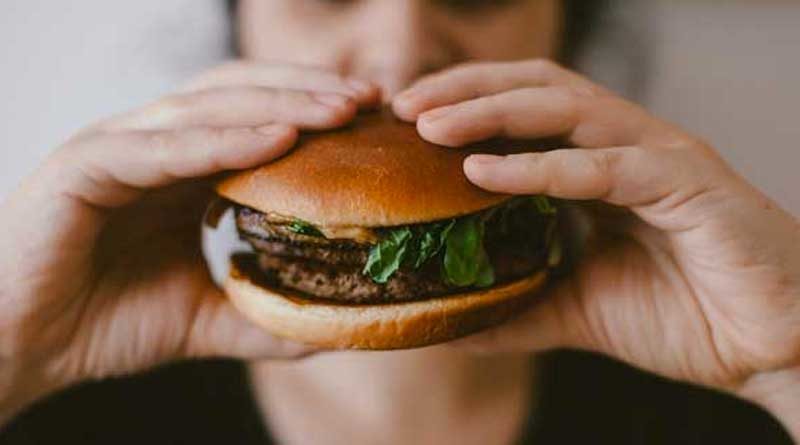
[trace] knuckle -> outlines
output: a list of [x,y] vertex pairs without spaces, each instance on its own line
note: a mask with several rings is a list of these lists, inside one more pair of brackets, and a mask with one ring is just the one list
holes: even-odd
[[[158,131],[144,135],[144,139],[141,143],[143,150],[147,150],[154,159],[155,165],[167,165],[172,155],[172,148],[175,147],[178,136],[176,132],[172,131]],[[138,140],[132,143],[138,143]]]
[[310,77],[317,77],[319,81],[335,92],[349,97],[353,95],[353,92],[349,80],[346,76],[336,73],[324,71],[320,71]]
[[527,176],[532,177],[537,174],[539,174],[543,171],[547,172],[548,168],[542,168],[544,163],[548,164],[552,162],[552,158],[547,157],[544,153],[529,152],[527,153],[513,154],[508,156],[508,159],[520,166]]
[[187,134],[188,139],[193,140],[202,141],[202,146],[207,147],[210,149],[215,148],[214,152],[220,152],[225,150],[223,149],[233,148],[248,141],[264,139],[264,135],[260,134],[254,128],[210,128],[206,129],[199,129]]
[[260,90],[267,98],[284,103],[311,102],[316,102],[315,99],[316,92],[290,89],[276,88],[270,87],[268,88],[261,88]]
[[700,139],[690,136],[677,136],[655,148],[667,153],[673,153],[676,163],[683,165],[698,173],[705,173],[701,176],[707,176],[711,172],[719,172],[724,169],[727,164],[722,155],[711,146]]
[[212,129],[202,130],[201,135],[205,140],[209,141],[211,145],[223,147],[229,147],[241,140],[243,136],[257,136],[256,130],[248,128],[243,129],[233,128],[214,128]]
[[229,77],[233,76],[247,67],[246,62],[236,60],[223,63],[202,72],[189,80],[186,84],[186,88],[190,90],[206,87],[207,85],[217,83]]
[[288,65],[284,71],[295,78],[301,77],[321,79],[321,81],[333,83],[335,84],[346,85],[348,81],[348,77],[340,73],[321,67],[296,65]]
[[477,100],[484,102],[487,115],[487,117],[497,122],[503,122],[509,119],[514,112],[512,103],[513,99],[508,95],[501,95],[489,96]]
[[299,67],[291,65],[282,65],[262,64],[258,66],[257,71],[262,78],[268,79],[274,85],[282,85],[290,82],[295,79],[301,78],[307,75],[306,71]]
[[321,76],[325,77],[329,80],[336,83],[345,84],[348,82],[348,78],[344,75],[339,73],[320,69],[315,69],[314,73]]
[[[183,141],[183,146],[190,145],[196,148],[195,150],[207,147],[213,147],[221,149],[229,147],[234,143],[235,133],[238,132],[249,131],[249,129],[221,128],[193,128],[177,132],[165,132],[161,135],[155,136],[154,146],[164,150],[170,150],[172,147],[176,147],[179,139]],[[189,141],[197,141],[197,143],[188,144]]]
[[571,115],[579,112],[583,109],[582,105],[589,106],[585,104],[587,98],[583,96],[571,86],[556,86],[551,88],[551,92],[555,103],[569,112],[567,113]]
[[[622,160],[623,152],[619,150],[598,150],[590,157],[591,165],[598,182],[598,187],[602,187],[602,190],[611,191],[612,178],[617,177],[617,170]],[[642,154],[635,151],[639,148],[632,148],[628,155],[633,156],[639,156]]]
[[[556,87],[558,91],[565,97],[572,101],[576,102],[580,100],[595,99],[599,100],[593,89],[591,88],[573,84]],[[614,104],[608,103],[609,106]]]
[[310,104],[313,100],[312,96],[308,93],[302,92],[296,92],[285,90],[280,90],[272,88],[258,88],[257,95],[264,104],[261,111],[265,112],[269,117],[274,110],[289,110],[296,109],[299,105],[304,106]]
[[575,88],[571,86],[567,85],[561,85],[559,86],[550,87],[552,92],[558,99],[570,102],[574,102],[578,99],[579,95]]
[[194,95],[188,94],[175,94],[163,98],[145,109],[145,114],[149,117],[157,119],[172,119],[180,116],[184,114],[189,110],[196,106],[196,100]]

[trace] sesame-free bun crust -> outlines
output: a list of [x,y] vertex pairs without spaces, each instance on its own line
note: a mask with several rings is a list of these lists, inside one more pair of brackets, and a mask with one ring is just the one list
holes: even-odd
[[484,191],[468,182],[462,170],[463,159],[476,149],[450,149],[428,143],[419,137],[414,126],[398,120],[387,111],[359,115],[350,126],[337,130],[303,136],[297,147],[282,158],[261,167],[237,173],[218,184],[217,193],[230,200],[262,212],[298,218],[320,226],[363,227],[393,226],[426,222],[468,214],[503,202],[508,196]]
[[458,338],[501,323],[522,309],[545,283],[547,274],[544,270],[522,279],[487,289],[420,301],[372,305],[346,305],[310,300],[290,291],[271,288],[259,281],[256,265],[252,264],[253,259],[245,255],[233,257],[231,272],[224,286],[229,299],[244,316],[268,332],[283,338],[327,348],[342,348],[376,350],[403,349],[426,346]]

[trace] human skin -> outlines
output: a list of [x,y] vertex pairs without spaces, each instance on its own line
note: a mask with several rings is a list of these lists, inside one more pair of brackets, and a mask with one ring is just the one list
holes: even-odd
[[184,90],[137,110],[105,120],[79,133],[56,151],[2,203],[0,230],[0,410],[0,424],[30,402],[50,392],[81,381],[134,373],[168,361],[195,357],[292,358],[308,354],[312,349],[271,337],[243,319],[211,281],[200,251],[200,225],[204,209],[212,195],[212,176],[223,171],[260,165],[284,154],[292,147],[300,131],[338,127],[353,118],[359,108],[374,107],[379,101],[379,90],[372,84],[309,68],[231,63],[199,77]]
[[[365,443],[513,443],[530,412],[533,377],[530,353],[481,356],[443,347],[396,353],[366,353],[352,352],[321,355],[302,362],[277,364],[266,361],[251,366],[251,379],[271,432],[287,444],[320,443],[334,444]],[[418,77],[467,59],[513,59],[557,56],[561,12],[559,2],[536,0],[514,1],[371,0],[359,1],[281,0],[273,1],[245,0],[239,3],[240,45],[245,58],[269,63],[286,62],[322,67],[343,74],[367,78],[380,84],[386,101]]]
[[[798,389],[800,352],[800,231],[797,220],[745,181],[704,141],[650,115],[647,111],[551,61],[558,28],[552,21],[560,15],[556,2],[520,2],[495,12],[479,26],[455,14],[439,15],[434,2],[351,2],[342,8],[323,2],[262,2],[244,0],[241,18],[243,46],[247,57],[319,64],[336,71],[373,77],[386,88],[397,116],[417,124],[420,135],[431,142],[454,148],[496,136],[515,138],[565,136],[567,150],[500,158],[476,155],[465,163],[465,173],[477,185],[495,191],[520,194],[546,194],[564,199],[602,201],[610,206],[584,205],[595,221],[589,254],[574,275],[525,315],[498,329],[457,344],[456,349],[525,354],[564,346],[597,351],[667,377],[725,390],[771,409],[796,436],[800,427]],[[473,62],[419,79],[409,89],[398,87],[444,63],[457,62],[460,57]],[[527,27],[528,40],[541,43],[527,46],[504,16],[544,25]],[[281,382],[292,380],[283,373],[263,371],[263,376]],[[305,8],[321,8],[310,20],[299,13]],[[524,61],[511,63],[479,63],[482,59]],[[312,367],[301,364],[289,367],[294,374]],[[492,21],[508,33],[489,33]],[[390,370],[376,359],[372,372]],[[309,381],[330,379],[322,372],[308,377]]]
[[[261,164],[289,150],[298,131],[346,124],[359,106],[370,107],[378,100],[376,89],[348,78],[362,77],[379,83],[399,116],[417,123],[422,138],[455,147],[499,133],[511,138],[567,134],[573,150],[508,158],[473,157],[465,165],[465,172],[478,186],[515,193],[542,193],[579,200],[601,200],[615,205],[617,211],[599,210],[592,253],[574,276],[514,323],[459,344],[368,361],[350,354],[324,354],[325,360],[345,371],[358,368],[366,375],[385,375],[369,404],[390,411],[403,394],[378,391],[414,381],[433,367],[455,377],[443,410],[461,406],[462,424],[480,425],[492,412],[464,410],[463,406],[485,406],[491,392],[472,398],[475,370],[494,360],[462,359],[464,350],[516,351],[494,380],[510,376],[517,389],[524,388],[522,360],[528,353],[565,345],[598,351],[665,376],[719,388],[766,406],[798,437],[800,336],[798,222],[733,172],[708,145],[568,71],[541,60],[554,57],[558,37],[558,1],[512,1],[474,15],[448,12],[445,2],[381,0],[336,3],[317,0],[244,0],[240,10],[244,58],[270,63],[239,62],[224,66],[194,82],[191,90],[83,131],[60,149],[3,204],[0,248],[0,422],[45,393],[83,380],[135,372],[163,362],[189,357],[223,355],[243,358],[296,357],[310,350],[269,337],[239,318],[212,285],[199,254],[197,226],[209,191],[204,179],[216,172]],[[275,379],[262,382],[256,369],[255,385],[279,385],[299,369],[305,388],[326,390],[332,375],[311,363],[282,372],[274,366],[263,374]],[[501,65],[471,64],[424,79],[403,94],[396,95],[421,76],[467,59],[529,60]],[[344,413],[355,408],[346,381],[332,403]],[[502,399],[498,408],[521,418],[523,401]],[[388,414],[370,426],[386,435],[399,424]],[[427,415],[426,406],[419,405],[413,414]],[[332,93],[324,96],[306,94],[295,90]],[[496,427],[507,433],[516,423]]]
[[602,353],[663,376],[727,391],[770,408],[797,438],[800,426],[800,237],[800,222],[742,178],[708,144],[576,74],[547,60],[499,64],[467,64],[424,78],[393,100],[396,115],[416,123],[421,137],[451,148],[498,136],[527,139],[564,136],[570,149],[507,156],[471,155],[464,163],[465,174],[473,183],[491,191],[515,194],[542,194],[575,201],[596,200],[607,205],[586,208],[595,221],[588,251],[575,271],[524,315],[501,327],[456,343],[460,347],[486,352],[537,351],[561,347],[585,349]]

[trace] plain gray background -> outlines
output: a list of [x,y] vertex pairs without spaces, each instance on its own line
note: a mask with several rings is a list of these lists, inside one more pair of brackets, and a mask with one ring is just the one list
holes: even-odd
[[[193,74],[225,58],[228,28],[220,0],[163,0],[58,2],[50,0],[4,0],[0,23],[0,54],[3,58],[0,73],[0,198],[5,194],[49,152],[77,129],[103,116],[137,106],[172,90]],[[649,1],[655,21],[646,27],[654,61],[650,87],[643,100],[656,114],[678,123],[711,141],[742,173],[795,214],[800,216],[800,126],[798,122],[800,101],[800,0],[680,1]]]

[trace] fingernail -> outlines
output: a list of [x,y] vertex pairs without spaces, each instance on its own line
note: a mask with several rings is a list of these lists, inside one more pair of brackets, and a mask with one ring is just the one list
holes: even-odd
[[421,115],[420,118],[428,123],[430,123],[440,119],[452,113],[455,107],[451,106],[445,106],[447,107],[442,107],[432,110],[426,112]]
[[346,83],[356,92],[360,94],[367,94],[372,92],[373,88],[368,82],[357,79],[351,79]]
[[344,96],[336,94],[326,93],[314,93],[313,97],[316,101],[324,105],[333,107],[338,108],[342,108],[348,105],[348,99]]
[[467,161],[470,163],[489,166],[490,165],[494,165],[502,162],[505,158],[504,156],[484,154],[475,154],[477,155],[472,155],[467,158]]

